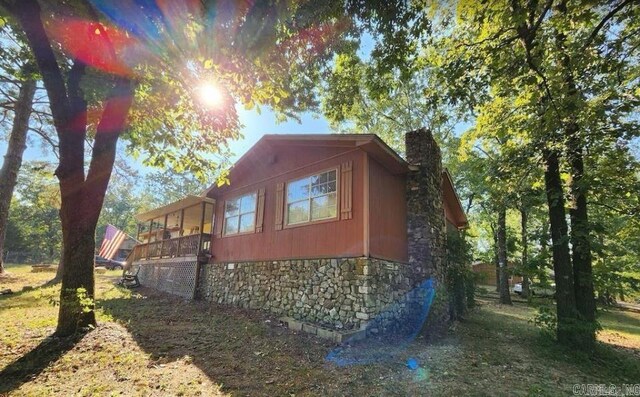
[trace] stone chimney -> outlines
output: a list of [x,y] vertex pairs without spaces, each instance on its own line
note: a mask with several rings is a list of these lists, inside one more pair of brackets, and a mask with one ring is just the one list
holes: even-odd
[[445,248],[445,225],[443,205],[442,180],[442,168],[440,148],[427,128],[422,128],[405,134],[406,159],[410,166],[410,171],[407,177],[407,231],[409,263],[413,268],[418,282],[434,276],[436,280],[442,282]]

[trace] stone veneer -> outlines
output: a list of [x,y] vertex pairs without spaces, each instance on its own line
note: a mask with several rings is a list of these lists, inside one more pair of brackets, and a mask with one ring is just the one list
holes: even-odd
[[360,329],[385,309],[391,307],[384,315],[388,320],[381,323],[385,329],[402,328],[403,324],[395,320],[418,308],[411,302],[403,302],[402,298],[422,280],[416,279],[416,274],[409,265],[370,258],[342,258],[338,259],[320,259],[269,261],[206,264],[202,266],[199,289],[199,297],[213,302],[236,305],[246,308],[267,310],[279,316],[285,316],[339,330]]
[[442,281],[444,273],[444,261],[446,237],[442,187],[442,169],[440,149],[429,130],[424,128],[409,132],[405,135],[406,157],[411,169],[407,177],[407,231],[409,263],[425,279],[435,275],[437,280]]

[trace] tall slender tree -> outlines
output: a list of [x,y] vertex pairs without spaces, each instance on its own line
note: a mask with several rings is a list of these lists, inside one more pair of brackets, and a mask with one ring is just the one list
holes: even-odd
[[13,123],[3,164],[0,170],[0,273],[4,273],[3,258],[5,237],[10,205],[17,179],[18,173],[21,167],[23,154],[26,148],[27,133],[29,129],[29,120],[31,113],[36,87],[36,81],[33,76],[33,65],[28,63],[23,66],[21,71],[22,78],[19,82],[19,93],[13,105],[14,114],[13,119]]
[[[591,274],[591,229],[589,219],[589,188],[598,170],[586,168],[585,156],[606,156],[619,143],[637,135],[637,119],[631,116],[638,105],[637,85],[640,78],[637,66],[639,50],[637,30],[640,8],[635,0],[627,0],[598,4],[586,0],[530,1],[509,0],[481,4],[469,1],[458,2],[454,7],[436,6],[436,14],[445,15],[440,19],[453,23],[439,30],[426,49],[418,35],[409,35],[418,49],[409,60],[411,66],[434,62],[441,67],[442,86],[451,99],[466,102],[476,115],[489,111],[502,115],[493,119],[494,126],[519,125],[544,168],[548,208],[553,244],[555,274],[558,293],[558,339],[591,350],[595,339],[595,312]],[[501,98],[511,113],[497,112],[495,107],[477,106]],[[570,228],[565,219],[566,191],[569,195]],[[566,184],[561,175],[566,172],[571,177]],[[412,12],[422,12],[417,6]]]

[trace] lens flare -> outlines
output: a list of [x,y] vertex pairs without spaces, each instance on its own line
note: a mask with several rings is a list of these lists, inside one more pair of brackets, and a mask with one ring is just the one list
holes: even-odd
[[[435,294],[435,282],[431,279],[427,279],[414,289],[410,291],[397,302],[389,306],[367,325],[364,339],[352,342],[347,341],[329,352],[325,359],[341,367],[355,365],[364,365],[379,362],[394,360],[407,349],[417,336],[428,316]],[[421,368],[417,359],[413,358],[408,360],[407,367],[414,371]],[[424,373],[420,371],[420,377],[425,377]]]
[[[276,33],[270,24],[295,18],[296,7],[286,5],[275,7],[264,7],[254,0],[224,0],[213,2],[204,2],[200,0],[89,0],[90,5],[100,14],[100,22],[85,19],[83,15],[70,15],[54,14],[46,22],[47,32],[61,47],[66,54],[106,73],[130,77],[143,77],[148,65],[164,68],[189,87],[199,87],[199,73],[189,74],[175,65],[181,65],[185,59],[213,60],[219,81],[225,81],[237,75],[256,75],[255,57],[262,63],[266,59],[284,63],[301,61],[310,62],[316,57],[321,56],[350,27],[350,20],[343,18],[327,23],[312,23],[275,40],[270,40]],[[216,91],[207,89],[203,99],[204,104],[216,106],[221,98],[230,104],[235,84],[225,84],[224,96],[209,95]]]
[[224,97],[223,92],[218,85],[212,82],[204,82],[197,88],[197,92],[198,98],[202,104],[209,108],[216,108],[222,105],[224,101]]

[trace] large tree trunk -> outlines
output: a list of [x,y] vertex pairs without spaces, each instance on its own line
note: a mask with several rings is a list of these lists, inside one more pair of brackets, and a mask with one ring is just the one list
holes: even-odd
[[573,256],[574,276],[578,311],[587,321],[595,321],[595,304],[592,277],[592,261],[590,245],[590,229],[588,220],[587,201],[587,188],[583,185],[584,167],[581,147],[570,144],[569,159],[571,166],[570,186],[572,197],[572,204],[570,209],[571,229],[571,239]]
[[530,284],[528,270],[529,270],[528,265],[528,215],[527,210],[524,206],[520,208],[521,220],[521,232],[522,254],[522,296],[526,298],[530,297]]
[[507,265],[506,227],[506,208],[502,207],[498,211],[497,233],[498,247],[499,273],[499,285],[500,303],[511,305],[512,303],[509,288],[509,277]]
[[63,235],[63,263],[60,307],[56,334],[60,336],[70,335],[85,327],[95,325],[95,315],[93,311],[94,287],[94,272],[95,230],[114,163],[117,140],[125,125],[125,120],[132,102],[132,84],[127,78],[114,78],[115,85],[107,100],[96,131],[91,162],[85,179],[85,140],[87,129],[87,106],[80,84],[86,68],[84,63],[76,59],[65,80],[42,23],[40,6],[37,0],[23,0],[16,3],[5,5],[14,15],[22,27],[39,69],[49,98],[54,124],[58,135],[60,160],[56,173],[60,183],[61,203],[60,215]]
[[[595,321],[596,311],[592,272],[592,260],[590,242],[590,228],[588,220],[587,199],[588,188],[584,179],[583,144],[579,136],[579,127],[576,117],[580,96],[576,85],[572,67],[572,62],[566,47],[566,34],[562,31],[557,31],[556,36],[558,51],[561,55],[560,62],[563,68],[564,80],[566,92],[566,110],[568,117],[564,130],[566,140],[567,154],[571,175],[569,186],[571,197],[570,217],[571,225],[571,239],[576,305],[580,322],[577,332],[580,332],[581,344],[587,349],[591,349],[595,341],[595,332],[597,328]],[[566,2],[561,2],[558,6],[558,10],[563,14],[567,14]]]
[[112,91],[105,107],[97,129],[90,166],[86,179],[79,188],[68,182],[77,179],[76,173],[66,173],[61,160],[57,173],[60,183],[62,200],[60,214],[63,232],[63,244],[61,301],[56,332],[59,335],[69,335],[83,328],[95,325],[95,315],[93,310],[94,282],[95,231],[115,160],[117,140],[124,127],[127,115],[132,102],[132,86],[128,79],[120,79]]
[[593,282],[591,249],[590,244],[590,228],[588,220],[587,203],[587,189],[583,182],[584,169],[582,149],[576,141],[574,134],[567,138],[569,149],[569,160],[571,167],[570,187],[572,199],[570,211],[572,256],[574,276],[574,284],[576,300],[576,306],[581,322],[582,340],[586,348],[592,348],[595,342],[596,322],[596,305]]
[[18,173],[22,163],[23,154],[26,148],[26,139],[36,86],[36,81],[31,78],[22,82],[19,92],[18,98],[15,104],[13,124],[4,161],[0,173],[0,273],[4,272],[3,260],[4,250],[4,245],[10,205],[17,179]]
[[81,225],[76,216],[69,217],[68,213],[61,211],[61,218],[63,226],[63,237],[64,245],[73,249],[65,249],[63,261],[68,265],[63,268],[60,298],[60,306],[56,334],[63,336],[71,335],[84,328],[96,325],[93,303],[95,287],[93,259],[95,248],[94,234],[95,228],[85,221]]
[[560,343],[575,344],[574,334],[577,317],[573,276],[569,246],[568,228],[565,211],[565,203],[559,165],[559,157],[557,151],[545,149],[543,154],[545,165],[544,175],[549,214],[553,259],[556,287],[557,317],[557,338]]

